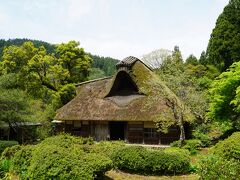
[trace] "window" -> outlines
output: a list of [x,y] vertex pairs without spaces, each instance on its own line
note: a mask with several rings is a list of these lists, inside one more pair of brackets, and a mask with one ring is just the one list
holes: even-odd
[[156,128],[145,128],[144,131],[144,137],[147,138],[158,138],[158,133]]

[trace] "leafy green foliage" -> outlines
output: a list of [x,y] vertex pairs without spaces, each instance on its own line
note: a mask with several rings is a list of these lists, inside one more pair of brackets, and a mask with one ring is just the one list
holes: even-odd
[[[79,43],[75,41],[71,41],[67,43],[54,46],[54,50],[48,51],[44,43],[40,46],[41,42],[36,46],[34,42],[28,41],[22,41],[15,44],[6,45],[3,50],[3,54],[0,63],[0,111],[0,121],[11,122],[35,121],[42,122],[43,126],[37,130],[38,134],[34,135],[43,138],[47,136],[50,132],[50,124],[49,120],[54,117],[55,110],[70,101],[75,95],[75,87],[73,83],[81,82],[87,79],[91,63],[91,58],[84,52],[83,48],[78,47]],[[49,52],[55,52],[50,54]]]
[[198,173],[201,177],[203,179],[238,179],[240,175],[240,132],[237,132],[233,134],[228,138],[216,144],[213,148],[211,154],[201,159],[199,168]]
[[124,142],[120,141],[102,141],[95,144],[91,145],[87,147],[85,146],[84,148],[86,149],[87,148],[89,152],[100,154],[107,155],[108,157],[112,157],[113,154],[121,148],[125,146]]
[[207,65],[207,60],[206,53],[207,52],[203,51],[202,52],[199,59],[199,63],[203,65]]
[[205,114],[208,108],[207,100],[206,95],[206,89],[204,89],[200,86],[199,79],[205,77],[206,71],[205,66],[201,65],[183,64],[181,53],[179,49],[175,47],[175,50],[172,56],[168,56],[163,62],[160,68],[156,71],[159,76],[172,91],[183,101],[185,107],[181,107],[186,111],[190,109],[192,114],[194,115],[196,120],[203,122],[205,119]]
[[75,41],[70,41],[67,43],[63,43],[57,46],[56,52],[57,54],[58,60],[61,65],[65,71],[69,74],[69,77],[67,77],[67,82],[70,83],[77,83],[86,80],[87,77],[89,73],[90,64],[91,62],[91,58],[85,53],[83,48],[79,48],[80,43]]
[[55,51],[55,45],[53,45],[43,41],[27,39],[21,39],[17,38],[15,39],[10,39],[8,40],[0,39],[0,60],[1,62],[4,47],[7,47],[13,45],[17,46],[21,46],[22,44],[26,42],[31,41],[34,45],[36,47],[44,46],[48,53],[54,53]]
[[159,175],[166,174],[175,174],[184,173],[188,171],[189,170],[190,160],[189,155],[186,150],[182,150],[178,148],[164,151],[160,150],[152,150],[141,147],[137,147],[131,146],[129,147],[125,147],[115,152],[112,157],[114,164],[118,169],[136,173],[143,174],[155,174]]
[[[93,148],[93,140],[90,138],[79,138],[64,134],[44,139],[40,144],[33,146],[25,146],[21,147],[18,151],[13,153],[14,155],[12,159],[11,158],[12,164],[10,170],[15,173],[19,175],[21,179],[92,179],[102,177],[104,173],[112,168],[112,162],[110,158],[102,153],[100,154],[94,152],[89,150],[89,149]],[[7,151],[5,156],[6,158]]]
[[6,177],[6,173],[9,172],[10,165],[10,161],[8,160],[4,160],[6,159],[2,160],[1,158],[0,163],[0,177],[1,179]]
[[198,59],[192,54],[186,59],[185,63],[187,64],[198,65]]
[[[96,77],[96,74],[95,76],[96,78],[100,78],[102,76],[102,77],[107,76],[109,76],[113,75],[116,71],[116,65],[119,61],[119,60],[108,57],[102,57],[94,55],[91,55],[90,53],[90,57],[91,57],[93,61],[92,66],[92,68],[97,68],[104,72],[104,76],[103,76],[102,75],[102,71],[100,74],[98,71],[99,76]],[[89,78],[92,79],[94,78]]]
[[15,154],[15,153],[21,149],[21,146],[19,145],[16,145],[8,147],[2,152],[1,156],[1,160],[2,159],[10,160]]
[[0,141],[0,154],[8,147],[14,146],[19,144],[18,143],[17,141]]
[[214,121],[210,121],[203,124],[197,124],[193,133],[193,137],[201,141],[203,147],[207,147],[213,144],[214,144],[228,132],[232,129],[231,124],[227,123],[222,123]]
[[207,50],[207,58],[208,64],[213,64],[218,67],[219,70],[224,71],[231,66],[232,63],[240,60],[240,52],[239,54],[240,45],[239,41],[240,41],[240,2],[239,0],[230,0],[229,3],[224,9],[223,13],[218,17],[215,28],[213,30],[209,42]]
[[88,79],[91,80],[101,78],[106,77],[105,72],[98,68],[92,68],[91,67],[90,72]]
[[[201,146],[202,148],[202,144],[200,140],[196,139],[191,139],[189,140],[185,140],[181,148],[188,150],[191,154],[196,154],[197,152],[200,148]],[[179,141],[175,141],[169,145],[172,147],[180,147],[180,145]]]
[[1,69],[3,74],[15,73],[18,81],[19,87],[25,90],[35,97],[39,98],[47,99],[55,93],[61,90],[67,84],[80,82],[86,80],[89,73],[91,58],[84,52],[83,48],[79,48],[79,43],[75,41],[71,41],[65,44],[63,43],[57,46],[56,50],[56,54],[48,54],[44,46],[37,47],[36,48],[32,42],[26,42],[19,46],[13,46],[5,47],[3,53],[2,62],[0,62]]
[[9,123],[19,121],[25,121],[27,117],[30,113],[30,111],[26,111],[30,104],[29,105],[29,100],[27,96],[23,91],[16,89],[1,89],[0,87],[0,121],[3,121]]
[[240,161],[240,132],[235,132],[228,138],[224,140],[219,142],[215,145],[213,149],[213,153],[226,159],[234,159]]
[[209,155],[201,159],[200,163],[200,167],[198,169],[198,174],[200,175],[201,179],[206,180],[218,179],[227,180],[234,180],[239,178],[240,174],[240,161],[228,160],[224,159],[221,157],[214,155]]
[[208,113],[209,117],[217,121],[222,122],[228,122],[233,123],[233,127],[235,128],[239,128],[239,124],[238,115],[240,108],[239,104],[240,104],[239,98],[240,74],[240,62],[236,62],[238,63],[234,63],[230,68],[229,71],[223,73],[212,83],[210,91],[210,109],[209,107],[210,112]]
[[20,150],[15,153],[13,158],[11,160],[12,164],[10,168],[10,171],[12,171],[17,174],[19,174],[22,179],[25,179],[27,176],[27,172],[29,165],[30,167],[30,163],[32,156],[33,146],[29,145],[25,146],[23,146]]

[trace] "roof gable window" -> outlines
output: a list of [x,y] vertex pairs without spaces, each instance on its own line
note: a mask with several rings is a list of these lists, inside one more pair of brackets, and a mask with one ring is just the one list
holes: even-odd
[[108,95],[108,97],[113,96],[125,96],[139,94],[138,92],[138,88],[134,81],[132,79],[127,72],[123,71],[119,71],[114,82],[112,87]]

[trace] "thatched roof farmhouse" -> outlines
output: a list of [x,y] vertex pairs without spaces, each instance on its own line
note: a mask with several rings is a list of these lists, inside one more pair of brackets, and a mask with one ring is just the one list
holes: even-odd
[[140,60],[134,57],[127,57],[116,65],[117,72],[114,76],[110,77],[93,80],[77,84],[77,96],[63,107],[58,110],[55,119],[58,122],[63,122],[63,127],[64,131],[77,135],[84,136],[92,136],[96,140],[116,140],[120,139],[132,143],[166,144],[175,140],[179,139],[179,129],[175,122],[174,117],[172,117],[173,127],[172,125],[167,134],[157,132],[155,122],[159,121],[167,112],[170,112],[166,97],[176,99],[177,104],[181,102],[178,99],[160,80],[152,71],[149,67]]

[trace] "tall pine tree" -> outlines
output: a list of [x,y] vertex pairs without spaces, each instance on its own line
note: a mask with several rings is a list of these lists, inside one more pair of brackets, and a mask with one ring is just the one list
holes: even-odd
[[207,50],[207,63],[210,64],[214,64],[220,71],[224,71],[234,62],[240,61],[240,0],[230,0],[229,3],[224,9],[223,13],[218,17],[215,28],[213,30],[209,42]]

